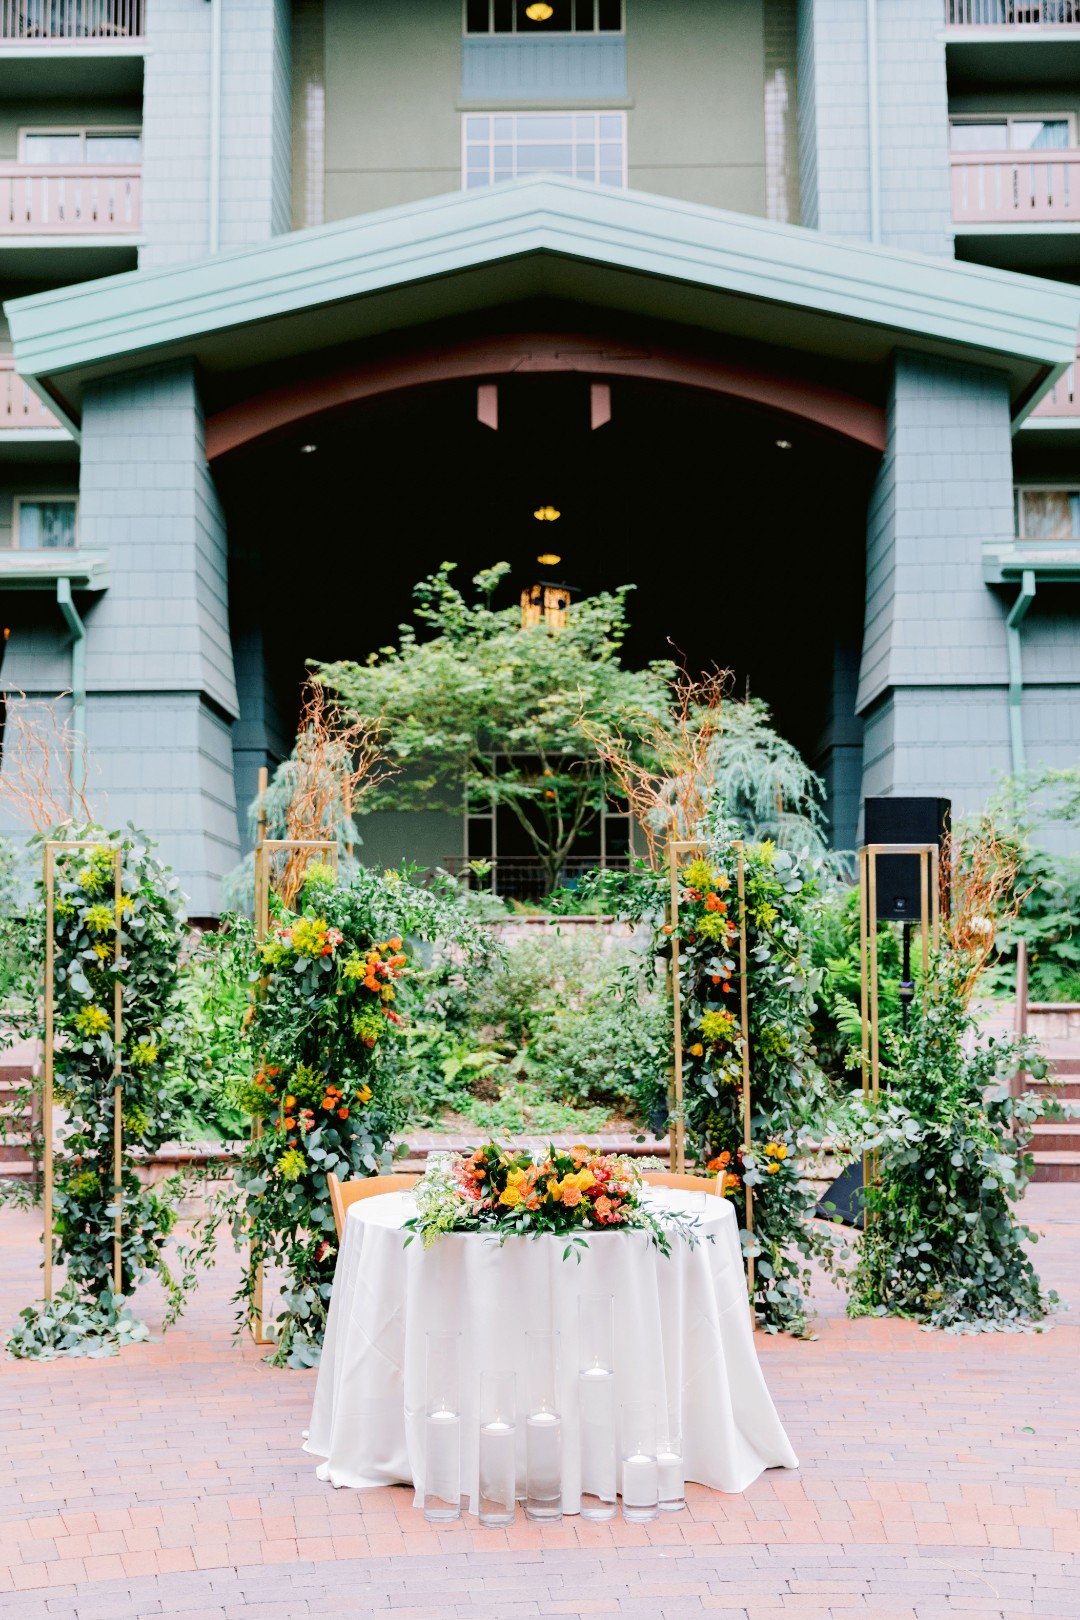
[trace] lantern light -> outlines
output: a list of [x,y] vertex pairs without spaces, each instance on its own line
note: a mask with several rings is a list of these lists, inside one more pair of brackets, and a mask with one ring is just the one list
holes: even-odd
[[534,518],[539,521],[555,521],[559,519],[562,513],[551,505],[544,505],[535,510],[533,514]]
[[538,1],[526,7],[525,14],[528,19],[533,22],[544,22],[550,19],[553,14],[553,6],[542,1]]
[[[522,629],[528,629],[544,624],[549,632],[557,632],[566,626],[572,593],[564,583],[541,579],[534,584],[521,591]],[[558,555],[550,553],[540,554],[537,560],[542,567],[554,567],[562,560]]]

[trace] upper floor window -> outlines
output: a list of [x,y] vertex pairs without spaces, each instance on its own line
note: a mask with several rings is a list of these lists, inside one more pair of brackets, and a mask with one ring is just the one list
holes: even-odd
[[1016,492],[1017,535],[1020,539],[1037,540],[1080,540],[1080,488],[1019,488]]
[[93,165],[136,164],[141,161],[141,133],[139,129],[67,127],[25,129],[20,132],[20,154],[22,163],[47,165]]
[[15,503],[15,532],[16,544],[19,549],[74,549],[77,543],[77,496],[45,496],[17,497]]
[[465,34],[514,34],[535,36],[546,33],[576,33],[621,32],[623,28],[623,0],[465,0]]
[[467,114],[464,119],[464,186],[470,189],[534,174],[549,173],[616,187],[626,187],[626,122],[624,113],[511,113]]
[[1033,151],[1068,149],[1074,144],[1072,118],[1067,114],[1039,116],[1028,114],[954,118],[951,122],[951,149],[957,152]]

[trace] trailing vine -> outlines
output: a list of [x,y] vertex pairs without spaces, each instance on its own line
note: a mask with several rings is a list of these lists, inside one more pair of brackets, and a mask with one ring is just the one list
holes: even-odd
[[231,1219],[235,1236],[251,1243],[238,1295],[241,1327],[250,1319],[258,1266],[273,1263],[286,1274],[281,1310],[274,1324],[273,1364],[300,1367],[318,1363],[337,1254],[337,1238],[326,1179],[330,1172],[344,1180],[377,1173],[392,1162],[391,1141],[406,1115],[397,1065],[383,1061],[384,1050],[399,1034],[403,1021],[394,1004],[421,940],[435,941],[452,955],[464,978],[486,966],[496,954],[492,940],[455,906],[413,886],[401,875],[359,870],[348,884],[340,885],[327,865],[308,867],[296,916],[274,901],[270,938],[257,947],[246,924],[253,980],[262,980],[249,1029],[251,1070],[238,1095],[262,1130],[247,1146],[221,1210]]

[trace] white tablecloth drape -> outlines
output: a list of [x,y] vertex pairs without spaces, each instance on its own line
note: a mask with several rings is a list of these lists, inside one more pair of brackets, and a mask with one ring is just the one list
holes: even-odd
[[[766,1467],[798,1465],[767,1390],[754,1347],[735,1212],[724,1200],[707,1195],[705,1212],[695,1211],[699,1240],[695,1248],[673,1233],[671,1257],[664,1257],[644,1234],[621,1231],[590,1234],[580,1262],[563,1258],[566,1238],[512,1238],[502,1245],[482,1234],[447,1234],[425,1251],[418,1236],[406,1246],[402,1223],[416,1212],[411,1194],[393,1193],[359,1201],[350,1208],[338,1264],[306,1450],[326,1459],[317,1472],[335,1486],[357,1488],[413,1482],[420,1500],[423,1482],[427,1334],[456,1331],[461,1334],[462,1492],[476,1509],[479,1382],[483,1369],[518,1371],[518,1487],[524,1492],[525,1331],[556,1328],[560,1333],[564,1511],[577,1512],[580,1495],[579,1425],[577,1420],[578,1302],[582,1296],[611,1295],[614,1302],[617,1401],[650,1400],[680,1421],[686,1478],[726,1492],[743,1491]],[[690,1209],[693,1195],[664,1190],[655,1204]]]

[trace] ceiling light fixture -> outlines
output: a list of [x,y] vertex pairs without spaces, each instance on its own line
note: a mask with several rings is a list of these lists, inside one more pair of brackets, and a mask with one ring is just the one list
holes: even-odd
[[534,518],[539,521],[555,521],[559,519],[561,515],[559,510],[550,505],[545,505],[535,510],[533,514]]
[[783,450],[789,450],[793,447],[791,441],[782,438],[776,440],[775,443],[777,447]]
[[531,22],[544,22],[550,19],[553,14],[553,6],[538,0],[538,3],[531,4],[526,8],[525,15]]
[[317,445],[313,443],[307,443],[300,446],[300,453],[305,454],[315,453],[317,450]]
[[538,563],[545,567],[556,567],[562,559],[559,555],[551,553],[539,554],[537,558]]

